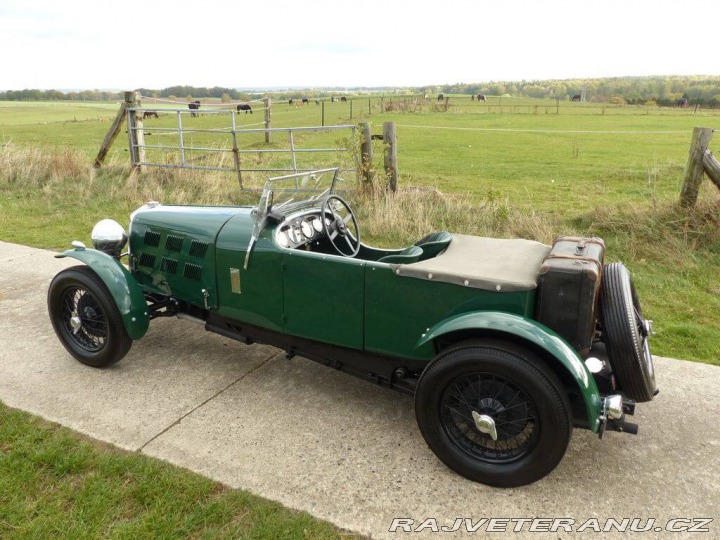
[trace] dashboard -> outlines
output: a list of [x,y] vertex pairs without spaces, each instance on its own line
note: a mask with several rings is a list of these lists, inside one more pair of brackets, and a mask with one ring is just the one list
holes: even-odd
[[[317,240],[323,236],[323,224],[321,220],[321,216],[318,214],[305,214],[289,218],[278,227],[275,234],[277,244],[285,248],[294,249]],[[325,218],[326,224],[330,224],[329,218]]]

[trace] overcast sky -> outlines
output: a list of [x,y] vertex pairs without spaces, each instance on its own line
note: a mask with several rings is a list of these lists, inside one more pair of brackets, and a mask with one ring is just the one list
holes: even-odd
[[720,74],[720,0],[627,1],[479,1],[415,0],[408,2],[365,0],[244,2],[237,0],[111,2],[100,0],[0,0],[0,90],[30,88],[160,88],[179,84],[228,87],[325,86],[406,86],[479,81],[668,74]]

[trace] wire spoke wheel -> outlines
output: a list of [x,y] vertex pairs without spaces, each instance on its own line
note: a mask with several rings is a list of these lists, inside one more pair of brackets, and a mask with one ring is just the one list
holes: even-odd
[[552,369],[537,355],[523,347],[505,340],[477,338],[463,341],[440,351],[425,369],[418,382],[415,397],[416,418],[423,437],[434,454],[449,467],[469,479],[499,487],[515,487],[535,482],[552,471],[562,459],[572,434],[572,413],[565,387]]
[[126,355],[132,345],[132,341],[127,332],[120,312],[112,295],[100,277],[89,266],[75,266],[62,271],[55,276],[48,289],[48,309],[51,322],[58,337],[67,351],[80,362],[93,367],[104,367],[113,364]]
[[[507,379],[491,373],[473,373],[456,378],[446,388],[441,401],[441,419],[445,432],[462,450],[471,456],[488,462],[507,463],[517,460],[528,453],[537,441],[539,430],[537,413],[534,405],[525,391]],[[492,436],[479,430],[472,416],[473,411],[480,415],[485,415],[493,420],[497,433],[497,440],[493,440]]]
[[70,287],[63,292],[61,301],[63,306],[62,323],[68,338],[72,340],[84,350],[94,353],[98,352],[107,344],[108,324],[102,308],[89,290],[78,287]]

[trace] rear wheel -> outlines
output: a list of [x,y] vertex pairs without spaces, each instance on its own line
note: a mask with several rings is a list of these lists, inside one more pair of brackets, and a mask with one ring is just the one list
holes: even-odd
[[617,380],[619,388],[630,398],[639,402],[651,401],[656,391],[656,382],[652,357],[649,349],[648,338],[651,331],[649,322],[644,319],[635,287],[628,270],[621,263],[613,263],[605,266],[600,296],[600,320],[603,339],[607,348],[613,372]]
[[439,354],[426,369],[419,380],[415,398],[416,417],[422,434],[431,449],[447,466],[467,478],[486,484],[501,487],[521,486],[539,480],[554,469],[564,456],[572,431],[572,419],[566,393],[556,375],[535,355],[524,349],[502,341],[488,340],[474,340],[461,343]]
[[58,338],[71,355],[84,364],[94,367],[105,367],[118,361],[126,355],[133,343],[126,331],[121,315],[113,298],[105,285],[93,270],[86,266],[75,266],[62,271],[56,275],[50,285],[48,293],[48,308],[51,321]]

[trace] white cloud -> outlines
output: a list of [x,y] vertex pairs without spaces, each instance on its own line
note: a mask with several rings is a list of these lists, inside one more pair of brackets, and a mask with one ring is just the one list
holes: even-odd
[[4,0],[0,12],[0,50],[4,51],[0,89],[36,88],[109,88],[162,87],[177,84],[235,86],[410,85],[483,80],[587,77],[617,75],[718,73],[717,42],[712,24],[699,33],[701,21],[719,20],[720,2],[600,1],[507,2],[418,0],[404,4],[370,0],[360,2],[276,0],[268,4],[218,0],[187,4],[162,0],[133,5],[82,0],[36,0],[30,5],[24,0]]

